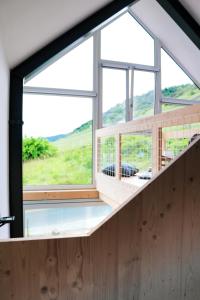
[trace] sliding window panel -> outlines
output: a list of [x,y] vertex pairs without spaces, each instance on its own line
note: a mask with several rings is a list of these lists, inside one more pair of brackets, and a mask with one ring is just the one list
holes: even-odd
[[155,93],[155,74],[152,72],[138,71],[134,71],[133,96],[134,94],[133,101],[133,119],[144,118],[142,117],[150,116],[154,114]]
[[102,94],[103,116],[103,127],[107,127],[119,123],[125,122],[126,108],[125,110],[126,102],[126,71],[113,69],[104,68],[102,74],[103,78],[102,87]]
[[93,149],[93,145],[92,141],[93,137],[93,107],[91,98],[70,97],[35,95],[25,94],[23,98],[23,118],[24,122],[23,131],[23,182],[24,186],[31,186],[70,185],[88,185],[92,184],[92,177],[93,161],[92,157]]

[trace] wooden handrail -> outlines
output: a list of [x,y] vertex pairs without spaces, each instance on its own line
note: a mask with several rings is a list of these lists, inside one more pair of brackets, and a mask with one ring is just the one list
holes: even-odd
[[[181,109],[163,113],[149,117],[135,120],[96,130],[96,180],[97,188],[100,193],[100,198],[115,208],[125,202],[129,197],[134,195],[140,190],[140,186],[134,183],[130,185],[127,181],[121,180],[121,158],[122,160],[121,141],[122,135],[129,134],[139,134],[150,133],[152,137],[152,167],[153,175],[157,174],[165,164],[167,160],[168,164],[171,160],[163,155],[162,151],[167,138],[185,137],[183,133],[181,133],[177,136],[172,132],[164,131],[163,128],[189,124],[200,123],[200,104],[195,104]],[[115,176],[107,176],[102,173],[101,159],[102,141],[104,137],[115,137],[115,161],[111,162],[115,164]],[[189,137],[189,130],[183,130],[189,138],[200,130],[200,129],[196,129],[191,128]]]

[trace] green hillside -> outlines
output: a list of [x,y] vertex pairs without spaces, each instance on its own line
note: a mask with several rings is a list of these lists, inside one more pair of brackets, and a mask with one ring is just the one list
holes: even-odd
[[[73,132],[47,138],[48,141],[57,149],[54,156],[50,157],[28,160],[23,163],[23,181],[25,185],[74,184],[88,184],[92,183],[92,121],[90,120],[74,130]],[[200,90],[190,84],[189,84],[167,88],[162,91],[164,97],[173,97],[177,99],[200,100]],[[134,157],[127,157],[128,162],[134,161],[140,168],[149,165],[151,153],[143,151],[144,138],[149,149],[151,148],[150,141],[147,137],[141,137],[133,137],[137,145],[137,151],[134,151]],[[139,117],[146,116],[152,113],[154,96],[153,91],[151,91],[143,95],[135,97],[134,102],[135,118]],[[123,121],[124,115],[124,103],[119,103],[103,114],[104,125],[108,126]],[[123,147],[123,153],[130,153],[128,147],[130,141],[128,138]],[[166,103],[163,107],[163,110],[175,109]]]
[[[192,84],[184,84],[186,85],[174,86],[167,88],[165,88],[162,92],[163,97],[169,97],[177,99],[200,100],[200,91],[197,87]],[[146,94],[139,96],[134,97],[134,118],[143,117],[153,114],[154,91],[150,91]],[[124,121],[125,101],[124,103],[120,103],[113,107],[103,114],[103,123],[105,127]],[[163,111],[169,110],[180,107],[179,105],[163,104]],[[81,131],[91,126],[91,120],[78,128],[74,131]]]
[[186,84],[184,85],[174,86],[167,88],[165,88],[162,92],[163,96],[166,97],[172,97],[178,99],[198,100],[200,100],[200,89],[198,89],[195,85],[191,84]]
[[[172,97],[176,99],[199,100],[200,100],[200,89],[199,89],[195,86],[191,84],[184,84],[186,85],[175,86],[168,88],[164,89],[162,92],[163,97]],[[154,91],[149,91],[149,92],[145,94],[140,96],[136,96],[134,99],[134,112],[135,110],[134,116],[135,118],[147,116],[152,114],[153,112]],[[109,126],[110,124],[114,124],[119,122],[123,120],[124,116],[124,103],[120,103],[110,109],[104,114],[103,118],[103,122],[105,126]],[[179,107],[178,105],[174,105],[164,104],[163,106],[163,110],[165,111],[171,109]]]
[[57,152],[55,156],[42,159],[38,159],[26,161],[23,164],[23,183],[26,185],[47,185],[86,184],[92,184],[92,136],[90,132],[83,132],[79,134],[72,134],[68,137],[59,141],[51,143],[57,148]]

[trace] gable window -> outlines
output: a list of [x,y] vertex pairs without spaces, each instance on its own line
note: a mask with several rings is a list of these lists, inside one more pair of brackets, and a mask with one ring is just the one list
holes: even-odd
[[[154,64],[154,40],[134,18],[131,13],[125,12],[112,22],[95,32],[92,36],[82,39],[80,43],[71,48],[64,50],[46,64],[25,78],[23,105],[23,118],[24,122],[23,133],[23,185],[25,190],[69,188],[75,186],[92,186],[94,182],[94,165],[93,161],[95,149],[93,144],[94,136],[94,130],[98,126],[108,126],[127,121],[154,113],[155,91],[155,76],[156,68]],[[45,142],[46,152],[40,149]],[[95,71],[99,75],[94,77]],[[142,107],[145,101],[146,108]]]
[[[176,81],[182,71],[170,56],[165,52],[166,48],[159,40],[134,14],[132,8],[126,7],[123,11],[119,10],[135,1],[128,1],[124,4],[112,4],[115,9],[109,14],[99,18],[95,23],[96,29],[88,25],[82,28],[77,27],[81,34],[74,33],[64,37],[66,41],[61,37],[58,48],[55,43],[51,45],[49,53],[41,52],[34,57],[31,64],[27,61],[22,67],[16,68],[11,85],[11,94],[12,104],[10,118],[11,151],[13,154],[16,144],[21,146],[10,159],[11,181],[11,203],[13,208],[13,215],[18,215],[17,220],[20,224],[16,231],[20,228],[22,235],[22,191],[45,192],[56,192],[55,199],[59,199],[59,193],[71,189],[95,188],[95,130],[102,127],[106,127],[159,113],[165,110],[195,103],[200,100],[199,91],[187,75],[180,75],[180,80]],[[17,161],[17,169],[11,166]],[[21,96],[23,80],[23,103]],[[178,86],[175,93],[173,86]],[[26,221],[26,231],[29,226]],[[24,123],[22,131],[22,118]],[[16,104],[19,99],[20,105]]]

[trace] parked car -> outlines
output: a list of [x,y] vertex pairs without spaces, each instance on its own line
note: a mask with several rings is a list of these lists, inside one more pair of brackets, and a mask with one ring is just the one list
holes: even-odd
[[[139,170],[138,168],[137,168],[133,165],[126,163],[122,163],[121,168],[121,173],[122,177],[129,177],[133,176],[140,171]],[[112,164],[108,166],[103,169],[102,172],[107,175],[111,176],[115,176],[115,164]]]

